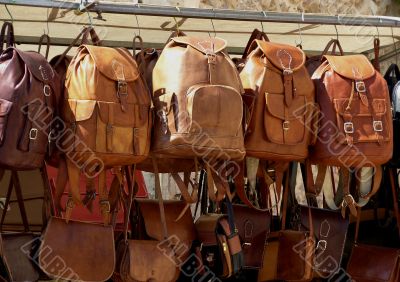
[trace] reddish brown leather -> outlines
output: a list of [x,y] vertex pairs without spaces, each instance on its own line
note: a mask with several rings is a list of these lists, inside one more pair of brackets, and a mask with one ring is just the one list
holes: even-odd
[[[323,61],[323,57],[324,55],[328,55],[328,53],[331,55],[339,55],[343,56],[345,54],[344,53],[339,41],[336,39],[331,39],[326,46],[321,55],[314,56],[307,59],[306,64],[305,64],[310,76],[312,76],[315,70],[320,66]],[[337,54],[337,48],[339,52]]]
[[255,40],[256,48],[249,56],[246,64],[240,75],[245,91],[243,98],[244,102],[247,107],[245,116],[247,127],[245,138],[246,154],[250,156],[264,159],[286,161],[304,159],[308,154],[308,147],[312,139],[311,124],[311,118],[313,113],[314,93],[314,87],[305,67],[305,54],[298,48],[287,45]]
[[[315,72],[313,76],[317,92],[317,98],[321,111],[319,122],[320,128],[317,141],[310,154],[311,160],[316,163],[337,166],[358,167],[384,164],[391,158],[393,145],[393,132],[391,118],[391,108],[387,84],[381,75],[373,67],[367,58],[363,55],[350,55],[348,56],[325,56],[325,61]],[[381,131],[374,131],[373,120],[382,124],[374,129]],[[359,91],[364,83],[366,92]],[[360,85],[357,91],[356,82]],[[352,89],[355,89],[352,96]]]
[[203,243],[203,245],[207,246],[212,245],[216,245],[217,243],[215,230],[216,230],[218,222],[219,219],[225,215],[219,214],[208,214],[206,215],[201,216],[196,220],[195,224],[197,235],[198,240]]
[[[0,166],[13,169],[24,170],[34,169],[43,166],[43,162],[47,149],[52,120],[57,107],[60,93],[60,80],[58,76],[43,56],[35,52],[24,52],[12,47],[3,51],[0,57],[0,86],[1,90],[0,97]],[[45,90],[50,96],[44,95]]]
[[161,282],[172,282],[177,280],[180,272],[178,267],[170,257],[174,256],[173,250],[164,247],[160,248],[160,241],[138,240],[128,240],[128,246],[122,261],[120,273],[123,282],[144,282],[148,281]]
[[43,239],[39,252],[39,264],[41,269],[50,277],[54,279],[60,279],[75,281],[103,281],[107,280],[112,276],[115,266],[114,232],[111,226],[74,221],[67,223],[64,219],[52,217],[49,221],[48,225],[43,235]]
[[237,227],[241,242],[244,258],[244,268],[260,268],[262,265],[265,244],[270,227],[271,219],[271,215],[269,211],[259,211],[243,205],[233,205],[235,217],[235,223]]
[[358,244],[354,246],[349,261],[347,268],[348,273],[354,281],[361,282],[398,282],[400,278],[400,253],[399,249],[393,249],[389,248]]
[[[175,37],[167,44],[158,60],[153,72],[153,98],[156,115],[153,136],[152,151],[158,156],[163,156],[187,158],[192,158],[204,155],[208,158],[231,159],[242,159],[245,153],[243,143],[242,121],[243,109],[241,97],[242,87],[237,71],[233,63],[225,51],[226,43],[223,39],[215,38]],[[173,71],[170,66],[174,66]],[[229,103],[229,107],[224,106]]]

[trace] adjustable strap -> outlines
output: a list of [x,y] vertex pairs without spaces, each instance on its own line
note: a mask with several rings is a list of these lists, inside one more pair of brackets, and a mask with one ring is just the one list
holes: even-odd
[[75,205],[81,205],[83,204],[80,197],[80,188],[79,190],[80,182],[80,170],[71,160],[67,158],[66,161],[66,165],[68,173],[69,189],[69,198],[66,205],[66,210],[65,217],[67,224],[69,221],[72,213],[72,209],[73,209]]
[[289,69],[285,69],[283,72],[284,86],[285,103],[287,107],[290,107],[292,103],[293,98],[295,94],[295,93],[293,85],[293,71]]
[[349,170],[345,167],[341,167],[341,172],[343,179],[343,188],[344,196],[341,205],[341,213],[343,218],[347,217],[346,216],[346,211],[348,207],[349,209],[351,214],[356,217],[357,215],[357,208],[358,206],[350,192],[351,180],[352,176]]
[[306,189],[305,190],[307,199],[309,200],[313,199],[314,203],[308,203],[313,206],[317,206],[317,203],[316,198],[322,191],[323,186],[325,179],[327,170],[327,166],[325,165],[318,165],[318,169],[317,176],[315,182],[314,181],[314,175],[313,175],[311,162],[308,160],[306,160],[305,163],[306,176],[305,178],[306,182],[305,185]]
[[104,169],[99,173],[98,178],[98,182],[99,198],[100,210],[102,215],[104,226],[108,225],[110,222],[111,208],[110,203],[108,197],[108,193],[106,185],[106,170]]
[[92,212],[93,210],[93,201],[95,200],[96,196],[96,190],[94,178],[92,178],[86,177],[86,194],[82,202],[88,209],[88,210]]
[[106,147],[108,152],[112,152],[113,150],[113,133],[114,127],[113,129],[114,121],[114,105],[113,103],[109,103],[108,106],[108,122],[106,126]]
[[43,34],[40,38],[39,40],[38,47],[38,53],[42,52],[41,51],[41,48],[43,44],[43,41],[46,40],[46,49],[45,58],[48,59],[49,52],[50,48],[50,41],[51,41],[49,36],[47,34]]
[[[135,186],[136,181],[135,179],[136,167],[136,163],[133,167],[132,175],[130,180],[131,182],[129,186],[129,196],[128,203],[125,210],[124,217],[124,240],[126,243],[127,245],[128,241],[128,235],[129,217],[130,213],[134,197],[136,196],[136,192],[134,188]],[[123,186],[121,186],[121,189],[123,189]],[[123,191],[120,192],[123,193]]]
[[164,207],[162,194],[160,181],[158,165],[156,160],[153,156],[152,159],[155,177],[155,188],[156,196],[158,200],[160,213],[160,217],[162,226],[162,230],[164,238],[165,239],[169,238],[168,237],[168,232],[166,219]]

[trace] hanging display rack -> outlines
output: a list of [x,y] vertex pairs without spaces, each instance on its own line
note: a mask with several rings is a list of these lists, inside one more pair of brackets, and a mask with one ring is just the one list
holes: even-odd
[[[140,4],[130,4],[93,2],[83,1],[87,3],[88,10],[92,12],[99,12],[119,14],[126,14],[173,17],[210,19],[223,20],[237,20],[241,21],[270,22],[295,23],[332,25],[364,26],[387,27],[400,27],[400,19],[395,17],[379,16],[367,16],[335,15],[314,14],[302,13],[275,12],[261,11],[246,11],[222,9],[215,9],[191,8],[164,6],[156,6]],[[81,3],[76,2],[41,0],[0,0],[0,4],[29,6],[33,7],[50,8],[83,10]]]

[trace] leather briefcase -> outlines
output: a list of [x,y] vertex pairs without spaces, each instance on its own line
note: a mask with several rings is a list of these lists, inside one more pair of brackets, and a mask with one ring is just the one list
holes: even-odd
[[66,222],[65,219],[52,217],[43,235],[43,239],[39,251],[39,265],[43,272],[53,279],[62,279],[72,281],[106,281],[112,276],[115,266],[115,258],[114,235],[112,226],[105,226],[101,224],[73,221]]
[[271,222],[271,215],[269,211],[261,211],[242,205],[233,205],[235,217],[235,223],[237,227],[242,247],[244,259],[244,263],[243,267],[249,269],[259,269],[262,265],[265,245]]
[[347,271],[353,280],[359,282],[374,282],[378,281],[383,282],[398,282],[400,278],[400,250],[396,249],[374,246],[370,245],[356,244],[353,248],[348,264]]

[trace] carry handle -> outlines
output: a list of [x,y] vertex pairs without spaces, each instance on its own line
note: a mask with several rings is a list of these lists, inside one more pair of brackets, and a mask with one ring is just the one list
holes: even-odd
[[173,38],[176,37],[182,37],[187,35],[183,32],[179,30],[177,32],[176,30],[172,32],[166,42],[165,45]]
[[380,63],[379,59],[380,45],[380,40],[379,38],[375,38],[374,41],[374,56],[373,65],[376,71],[380,72]]
[[327,55],[330,49],[332,48],[331,55],[338,55],[336,51],[336,47],[337,49],[338,47],[340,56],[343,56],[344,54],[343,50],[340,43],[338,39],[331,39],[326,46],[321,55],[321,62],[322,60],[324,55]]
[[244,52],[242,56],[242,59],[246,59],[250,53],[254,50],[256,46],[254,45],[253,44],[254,40],[260,40],[269,42],[270,41],[268,37],[265,32],[261,31],[257,29],[254,29],[245,48]]
[[43,34],[40,38],[39,40],[38,47],[38,53],[42,52],[41,51],[41,48],[43,44],[43,41],[46,40],[46,48],[45,57],[47,61],[49,53],[50,47],[50,43],[51,39],[50,38],[47,34]]
[[15,45],[15,40],[13,24],[10,22],[5,22],[2,27],[1,29],[0,38],[0,51],[1,53],[4,49],[4,44],[6,44],[6,48],[11,47]]
[[89,44],[88,37],[89,39],[89,34],[91,39],[92,44],[96,46],[100,46],[101,44],[100,40],[94,28],[90,26],[91,27],[88,27],[86,31],[83,35],[81,43],[82,45],[85,44]]

